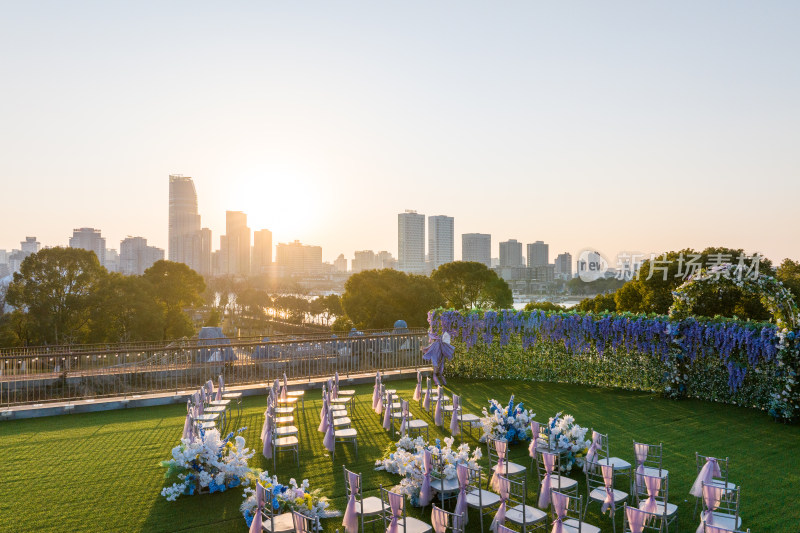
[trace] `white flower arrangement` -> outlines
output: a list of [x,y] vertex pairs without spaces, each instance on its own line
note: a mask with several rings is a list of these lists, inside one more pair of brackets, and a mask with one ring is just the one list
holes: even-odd
[[[304,479],[299,486],[294,478],[290,479],[288,485],[283,485],[278,482],[277,476],[269,476],[268,472],[262,472],[255,470],[251,472],[249,481],[253,481],[253,485],[258,484],[272,491],[272,501],[264,504],[270,505],[276,514],[295,511],[311,519],[313,530],[322,530],[319,520],[325,518],[339,516],[341,513],[331,508],[329,499],[321,494],[321,489],[311,490],[308,479]],[[248,486],[244,490],[244,500],[240,507],[242,513],[248,526],[250,526],[257,508],[256,490]]]
[[514,404],[513,394],[507,406],[503,406],[497,400],[491,399],[488,411],[485,407],[481,410],[483,415],[480,419],[483,432],[479,442],[486,442],[487,437],[499,440],[505,440],[510,444],[530,440],[529,431],[530,420],[536,415],[524,409],[522,403]]
[[576,425],[573,415],[564,415],[560,412],[550,418],[545,432],[548,436],[548,444],[551,451],[558,452],[564,452],[561,457],[561,472],[568,472],[572,470],[573,466],[584,467],[585,457],[591,442],[586,440],[587,428]]

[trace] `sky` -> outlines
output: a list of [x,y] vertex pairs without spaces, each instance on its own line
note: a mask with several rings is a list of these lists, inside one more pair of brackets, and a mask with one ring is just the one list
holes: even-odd
[[0,249],[18,248],[25,236],[34,235],[45,245],[66,245],[74,227],[100,227],[110,249],[128,235],[146,237],[151,245],[167,248],[168,174],[191,175],[197,188],[202,225],[212,228],[215,249],[224,230],[226,210],[245,210],[251,229],[271,229],[274,243],[296,240],[321,246],[326,261],[364,249],[397,251],[397,214],[407,210],[455,217],[456,258],[460,258],[461,233],[491,233],[494,257],[500,241],[514,238],[525,243],[542,240],[550,244],[550,254],[592,248],[612,257],[620,251],[656,252],[721,245],[761,252],[774,260],[800,257],[800,72],[798,68],[800,4],[796,2],[682,1],[660,2],[436,2],[409,0],[402,2],[101,2],[4,2],[0,22]]

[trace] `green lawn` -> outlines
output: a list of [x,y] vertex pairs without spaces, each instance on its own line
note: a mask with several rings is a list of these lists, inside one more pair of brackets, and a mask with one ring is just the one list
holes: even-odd
[[[219,494],[184,497],[170,504],[158,494],[165,483],[159,462],[168,458],[182,431],[185,409],[183,405],[156,407],[5,422],[0,423],[0,439],[4,455],[0,468],[0,531],[246,531],[245,523],[238,509],[242,500],[240,488]],[[800,427],[774,424],[766,414],[752,410],[699,401],[672,402],[651,394],[560,384],[521,382],[483,382],[451,380],[449,388],[463,395],[466,411],[478,413],[490,397],[506,402],[512,392],[544,422],[559,410],[574,415],[578,424],[611,433],[611,453],[633,462],[632,440],[664,444],[664,465],[670,472],[671,502],[679,504],[680,530],[694,531],[698,522],[692,518],[694,499],[687,494],[695,475],[694,452],[731,458],[731,480],[743,486],[741,510],[745,526],[757,531],[800,532],[800,472],[797,458],[800,453]],[[381,427],[377,416],[370,410],[372,386],[358,386],[359,403],[353,421],[359,433],[359,459],[354,461],[351,446],[339,447],[333,463],[322,445],[322,434],[317,432],[320,404],[317,391],[310,391],[299,424],[302,446],[302,468],[296,468],[287,455],[276,471],[281,481],[309,479],[312,488],[322,487],[337,509],[344,511],[345,497],[341,464],[363,473],[365,490],[398,483],[399,477],[374,470],[374,462],[393,441]],[[242,425],[249,426],[244,435],[248,444],[259,449],[265,399],[261,396],[245,399]],[[586,520],[611,532],[610,518],[599,516],[599,505],[593,504]],[[410,399],[415,381],[392,382],[403,398]],[[514,446],[510,459],[527,465],[527,446]],[[250,464],[272,472],[272,463],[258,453]],[[341,518],[325,521],[326,532],[341,529]],[[529,475],[530,503],[535,505],[536,482]],[[432,425],[431,439],[449,436]],[[478,530],[477,515],[471,515],[470,531]],[[586,484],[579,475],[583,495]],[[416,403],[411,409],[420,414]]]

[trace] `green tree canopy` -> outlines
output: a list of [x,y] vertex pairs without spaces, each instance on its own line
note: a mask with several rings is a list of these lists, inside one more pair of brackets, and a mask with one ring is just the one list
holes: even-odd
[[457,261],[444,264],[439,267],[432,273],[431,277],[445,301],[445,305],[457,309],[490,308],[503,309],[511,307],[513,303],[513,298],[511,290],[506,282],[482,263],[474,262]]
[[800,302],[800,262],[786,258],[777,268],[775,277],[782,282],[785,287],[792,292],[795,302]]
[[553,303],[554,302],[545,301],[543,302],[531,302],[527,303],[524,309],[526,311],[540,310],[547,311],[554,311],[558,312],[565,311],[567,308],[561,305]]
[[22,342],[37,344],[59,344],[85,342],[88,336],[92,308],[95,303],[97,288],[108,274],[93,252],[75,248],[56,247],[42,250],[26,258],[22,263],[19,272],[15,273],[6,295],[7,303],[17,309],[10,320],[17,322],[12,327]]
[[392,326],[397,319],[404,319],[410,327],[425,327],[427,323],[427,311],[444,305],[444,300],[433,280],[425,276],[413,275],[390,269],[364,271],[353,275],[345,283],[345,292],[342,298],[342,306],[348,319],[358,328],[368,329],[387,328]]
[[184,312],[184,308],[190,308],[203,303],[202,295],[205,289],[205,283],[203,277],[186,265],[182,263],[160,260],[147,269],[142,277],[146,281],[152,286],[154,298],[162,307],[164,317],[162,339],[177,338],[194,335],[194,328],[191,318]]
[[110,273],[98,286],[91,316],[90,342],[119,342],[157,340],[162,338],[165,318],[164,310],[154,297],[152,285],[140,276],[126,276],[116,273]]

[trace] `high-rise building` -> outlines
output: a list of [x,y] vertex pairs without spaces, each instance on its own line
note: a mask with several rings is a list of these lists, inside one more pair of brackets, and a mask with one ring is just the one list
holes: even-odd
[[247,215],[240,211],[226,211],[226,234],[220,237],[220,250],[224,264],[223,272],[230,275],[237,275],[246,276],[250,274],[250,262],[251,246],[250,229],[247,225]]
[[79,228],[73,230],[73,236],[69,240],[69,246],[72,248],[78,248],[94,252],[98,258],[102,266],[105,262],[106,240],[101,235],[101,230],[92,228]]
[[337,258],[333,263],[335,271],[341,273],[347,272],[347,260],[343,254],[340,254]]
[[266,229],[262,229],[254,232],[254,242],[252,260],[252,273],[257,274],[265,273],[272,265],[272,232]]
[[371,250],[364,250],[354,252],[354,258],[352,261],[352,267],[351,269],[354,274],[362,271],[376,269],[376,254]]
[[319,274],[322,270],[322,250],[320,246],[303,245],[298,240],[291,243],[281,243],[276,246],[276,263],[279,268],[288,275],[309,274]]
[[522,254],[522,244],[514,239],[511,239],[507,241],[499,243],[499,267],[513,267],[524,266]]
[[417,214],[416,211],[407,210],[403,213],[398,214],[398,266],[401,271],[412,273],[422,273],[426,271],[425,260],[425,216],[422,214]]
[[126,275],[142,275],[146,269],[150,268],[156,261],[164,259],[165,255],[164,250],[156,247],[148,246],[146,238],[140,237],[128,237],[120,242],[120,272]]
[[105,261],[103,265],[107,271],[112,272],[119,272],[120,266],[119,258],[119,254],[116,249],[107,248],[105,251]]
[[392,256],[390,252],[386,251],[381,251],[376,254],[375,262],[376,262],[375,268],[380,269],[396,269],[397,264],[397,260]]
[[462,261],[480,262],[490,268],[492,267],[491,260],[491,234],[469,233],[467,234],[462,234]]
[[26,241],[21,241],[21,251],[27,255],[31,255],[37,253],[41,248],[41,243],[36,240],[36,237],[26,237]]
[[566,252],[557,255],[555,262],[555,276],[560,279],[568,280],[572,279],[572,257],[570,253]]
[[198,212],[196,191],[192,178],[179,175],[169,175],[169,212],[168,255],[170,261],[180,262],[201,273],[203,263],[207,262],[202,259],[201,221]]
[[549,264],[549,245],[541,241],[536,241],[533,243],[527,245],[527,267],[535,267],[544,266]]
[[213,274],[212,259],[212,231],[208,228],[202,228],[200,231],[200,251],[198,268],[195,270],[200,274],[205,276]]
[[429,260],[431,264],[431,268],[435,269],[444,264],[454,261],[454,218],[446,216],[428,216],[428,246]]

